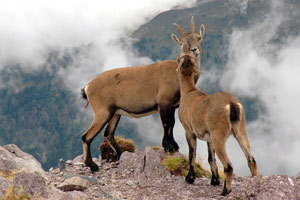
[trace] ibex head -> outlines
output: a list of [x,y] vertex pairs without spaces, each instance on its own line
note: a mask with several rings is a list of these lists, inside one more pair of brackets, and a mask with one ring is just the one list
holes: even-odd
[[201,45],[205,30],[203,23],[200,27],[200,28],[199,32],[196,32],[195,29],[194,21],[194,17],[191,18],[190,28],[190,32],[186,33],[183,30],[180,26],[174,23],[175,28],[177,29],[181,36],[181,38],[179,38],[174,34],[172,32],[172,38],[175,42],[181,46],[181,52],[178,57],[177,60],[178,66],[177,71],[180,71],[180,63],[182,64],[184,60],[181,59],[187,58],[190,59],[192,63],[196,64],[196,72],[200,73],[200,56],[202,52]]

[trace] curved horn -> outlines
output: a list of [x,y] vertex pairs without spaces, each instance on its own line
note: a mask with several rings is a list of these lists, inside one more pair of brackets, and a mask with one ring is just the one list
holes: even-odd
[[182,37],[184,35],[184,31],[183,30],[180,26],[175,23],[173,23],[173,24],[177,30],[180,34]]
[[190,24],[190,31],[191,33],[195,33],[195,29],[194,20],[194,16],[192,16]]

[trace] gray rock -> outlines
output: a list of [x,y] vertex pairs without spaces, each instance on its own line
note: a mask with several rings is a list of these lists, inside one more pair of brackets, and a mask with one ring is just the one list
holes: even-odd
[[[238,199],[249,199],[253,200],[260,199],[270,200],[283,199],[291,199],[300,200],[300,174],[290,177],[283,175],[274,175],[270,177],[257,176],[257,177],[233,175],[232,191],[228,196],[224,197],[220,195],[223,188],[223,182],[218,186],[211,186],[209,177],[196,178],[194,184],[186,184],[184,176],[172,176],[161,164],[162,159],[169,156],[162,150],[154,150],[148,147],[145,152],[136,151],[135,153],[124,152],[119,162],[113,163],[109,163],[103,162],[98,172],[92,173],[89,168],[84,166],[80,159],[76,159],[66,164],[66,168],[61,172],[57,169],[53,169],[46,173],[48,180],[43,179],[38,173],[28,172],[25,167],[20,167],[22,161],[27,162],[22,157],[27,157],[26,153],[19,152],[17,147],[10,146],[9,150],[0,146],[0,159],[5,162],[0,162],[1,169],[14,169],[14,171],[4,171],[0,169],[0,200],[4,197],[6,191],[14,191],[16,195],[21,194],[28,195],[32,199],[80,199],[89,199],[93,200],[100,199],[173,199],[207,199],[211,200]],[[174,153],[177,158],[185,155],[178,153]],[[53,186],[59,186],[62,190],[57,189]],[[7,161],[9,158],[18,161]],[[79,179],[79,174],[83,174]]]
[[25,194],[30,196],[31,197],[40,197],[47,198],[48,196],[48,194],[45,180],[42,176],[37,173],[33,173],[19,172],[21,173],[16,173],[14,177],[13,183],[17,193],[20,194]]
[[52,191],[48,198],[46,199],[51,200],[90,200],[95,199],[82,192],[78,191],[64,192],[60,190],[52,190]]
[[2,199],[2,198],[5,194],[7,189],[11,188],[12,186],[13,188],[13,181],[6,178],[0,176],[0,199]]
[[78,155],[80,156],[75,157],[72,162],[74,163],[83,162],[83,155]]
[[295,179],[287,176],[288,175],[274,175],[270,177],[261,177],[263,176],[254,177],[249,183],[249,188],[246,193],[248,198],[253,197],[257,199],[264,199],[268,200],[268,199],[272,200],[287,199],[287,200],[292,199],[300,199],[300,187],[297,183]]
[[152,179],[164,177],[166,178],[171,176],[170,172],[167,171],[161,164],[161,154],[164,150],[154,150],[150,147],[148,147],[145,152],[141,152],[137,151],[135,153],[125,152],[121,155],[121,158],[120,158],[118,167],[119,171],[122,175],[122,177],[125,177],[131,174],[135,175],[134,176],[134,181],[140,185],[144,185],[149,183],[153,180]]
[[87,189],[87,188],[91,186],[91,184],[88,180],[78,177],[74,177],[67,179],[62,183],[58,186],[56,187],[63,191],[72,191],[76,190],[79,191],[83,191]]
[[45,178],[46,178],[45,172],[41,166],[41,164],[31,155],[20,150],[17,146],[13,144],[8,144],[10,145],[0,146],[0,170],[7,170],[18,171],[22,169],[23,170],[27,172],[37,172]]
[[136,172],[134,174],[139,184],[142,185],[148,184],[152,179],[164,177],[166,178],[171,176],[170,172],[168,171],[161,165],[160,150],[154,150],[151,148],[146,148],[145,156],[143,156],[140,160],[139,165]]

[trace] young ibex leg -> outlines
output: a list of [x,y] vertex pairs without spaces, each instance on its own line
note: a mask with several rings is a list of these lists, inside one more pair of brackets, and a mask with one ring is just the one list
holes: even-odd
[[119,114],[115,114],[112,118],[110,122],[108,124],[104,132],[104,136],[106,140],[111,146],[117,155],[118,159],[119,159],[122,153],[122,151],[116,142],[114,138],[115,131],[118,124],[121,116]]
[[211,142],[207,142],[208,152],[208,161],[210,165],[212,175],[211,184],[215,186],[220,184],[219,178],[218,169],[216,162],[215,155],[215,150],[213,148],[213,143]]
[[251,153],[250,148],[250,146],[246,130],[247,129],[243,128],[240,129],[241,131],[234,125],[233,128],[234,135],[238,142],[248,162],[248,165],[252,174],[252,176],[257,176],[257,165],[255,160]]
[[195,178],[195,163],[196,155],[197,139],[195,135],[191,132],[187,132],[186,134],[186,138],[188,143],[189,149],[189,170],[188,174],[185,179],[187,183],[192,184],[194,182]]
[[175,122],[175,108],[172,108],[168,106],[159,105],[159,110],[160,116],[162,123],[164,135],[163,136],[162,146],[164,147],[164,150],[172,153],[178,151],[179,147],[177,143],[175,141],[173,135],[173,129]]
[[84,158],[84,162],[86,166],[90,167],[91,171],[97,171],[99,168],[97,164],[93,162],[90,150],[90,145],[93,140],[98,134],[109,120],[110,120],[111,116],[110,112],[105,110],[103,111],[96,114],[96,112],[94,118],[94,119],[91,125],[88,129],[82,136],[83,148]]
[[223,165],[224,169],[225,178],[224,187],[222,192],[221,195],[225,196],[231,192],[231,185],[233,173],[233,167],[228,157],[226,151],[225,144],[227,137],[225,136],[230,134],[228,133],[224,133],[224,131],[219,131],[221,132],[215,132],[210,135],[212,135],[212,139],[214,146],[215,151]]

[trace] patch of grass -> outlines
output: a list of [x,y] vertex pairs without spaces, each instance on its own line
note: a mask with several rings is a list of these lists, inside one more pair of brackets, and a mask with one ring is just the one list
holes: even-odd
[[5,191],[5,194],[2,199],[17,200],[30,200],[30,196],[26,194],[16,194],[16,191],[14,187],[12,187],[10,188]]
[[0,175],[1,177],[6,178],[10,180],[13,180],[14,178],[15,172],[8,170],[0,170]]
[[218,169],[218,172],[220,177],[224,182],[225,180],[225,176],[223,168],[222,170]]
[[151,148],[154,150],[159,150],[160,148],[161,147],[155,146]]
[[[162,165],[166,167],[170,172],[173,175],[181,175],[185,176],[188,174],[189,168],[189,160],[185,158],[181,157],[169,157],[162,160]],[[195,171],[196,177],[200,177],[204,174],[201,165],[198,163],[196,163],[196,166]]]

